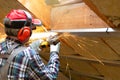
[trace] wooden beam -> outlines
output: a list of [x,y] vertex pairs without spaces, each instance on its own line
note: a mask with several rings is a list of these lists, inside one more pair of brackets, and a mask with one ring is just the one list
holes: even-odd
[[[97,75],[93,75],[80,72],[69,69],[69,71],[72,77],[72,74],[79,76],[87,77],[92,78],[89,80],[95,79],[100,80],[104,80],[104,77]],[[65,71],[67,69],[63,69],[62,67],[61,71]]]
[[105,15],[103,15],[103,13],[99,11],[97,7],[93,4],[91,0],[83,0],[95,13],[104,21],[111,27],[115,27],[115,25],[111,24],[113,23],[109,21]]
[[[100,63],[101,64],[98,60],[86,58],[87,57],[74,56],[66,55],[62,55],[59,57],[63,58],[67,58],[66,57],[70,59],[75,59],[79,61],[79,60],[82,61],[90,62],[95,63]],[[120,62],[119,61],[115,61],[105,60],[100,60],[102,63],[106,65],[117,66],[117,67],[120,66]]]

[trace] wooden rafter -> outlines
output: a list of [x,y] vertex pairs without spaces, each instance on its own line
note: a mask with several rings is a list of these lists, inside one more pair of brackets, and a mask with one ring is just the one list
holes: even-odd
[[[75,59],[79,61],[84,61],[94,63],[100,63],[101,64],[98,60],[92,59],[91,59],[84,57],[72,56],[66,55],[68,56],[64,55],[66,56],[62,55],[59,57],[63,58],[67,58],[66,57],[70,59]],[[113,61],[105,60],[101,60],[102,63],[106,65],[117,66],[117,67],[120,66],[120,65],[119,61]]]
[[109,21],[97,8],[92,2],[91,0],[83,0],[95,13],[104,21],[111,27],[115,27],[115,25],[111,24],[113,23]]

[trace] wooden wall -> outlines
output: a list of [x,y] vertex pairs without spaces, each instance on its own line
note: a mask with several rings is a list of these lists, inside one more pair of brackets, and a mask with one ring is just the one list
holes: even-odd
[[[111,26],[111,27],[115,26],[113,27],[119,27],[120,25],[120,9],[119,11],[120,7],[119,4],[119,0],[103,0],[105,1],[97,0],[82,0],[88,5],[90,6],[88,7],[92,7],[90,8],[94,10],[96,7],[97,11],[95,12],[100,12],[100,16],[101,14],[105,16],[104,19],[105,21],[105,17],[106,17],[108,21],[107,24],[108,22]],[[111,23],[113,24],[110,24]]]
[[97,14],[96,16],[96,12],[95,14],[85,3],[77,3],[75,4],[60,6],[52,8],[51,15],[51,29],[74,29],[89,28],[104,28],[109,27]]
[[[65,75],[66,75],[69,80],[119,80],[120,78],[119,74],[120,72],[120,62],[119,64],[120,56],[119,58],[120,49],[119,51],[120,45],[120,41],[119,43],[120,38],[98,38],[94,37],[90,38],[86,37],[80,37],[72,35],[68,35],[70,36],[64,36],[59,39],[61,39],[61,43],[60,56],[60,64],[61,62],[60,68],[60,72],[61,72]],[[48,60],[49,58],[49,51],[48,54],[46,49],[46,52],[40,53],[40,54],[44,59]],[[61,78],[59,76],[58,80]]]
[[[60,63],[61,63],[60,67],[60,71],[59,75],[58,80],[120,80],[120,75],[119,77],[120,69],[120,38],[118,37],[83,37],[77,36],[70,34],[62,34],[60,38],[61,44],[60,55]],[[108,25],[110,24],[104,23],[106,22],[89,7],[88,6],[90,5],[86,5],[87,2],[85,0],[85,4],[83,1],[78,3],[74,2],[74,0],[72,4],[65,4],[60,6],[56,5],[57,6],[52,7],[52,12],[50,6],[48,6],[42,1],[44,0],[29,0],[31,1],[24,0],[26,1],[18,0],[23,3],[22,4],[15,0],[1,0],[0,7],[0,14],[1,12],[0,19],[1,23],[2,23],[2,20],[9,10],[14,8],[16,9],[21,8],[27,10],[28,10],[36,17],[41,19],[46,27],[47,28],[56,29],[70,29],[89,28],[95,28],[112,27]],[[49,49],[45,49],[44,51],[40,53],[41,57],[45,60],[48,61],[49,57]],[[4,28],[0,27],[1,29],[2,30],[0,36],[1,36],[5,33],[3,32]],[[101,1],[99,0],[94,1],[96,2],[93,4],[97,3],[96,1]],[[0,26],[3,26],[4,25],[0,24]],[[103,3],[98,3],[100,4],[102,4]],[[80,1],[79,0],[75,0],[78,1]],[[106,3],[107,0],[105,0]]]

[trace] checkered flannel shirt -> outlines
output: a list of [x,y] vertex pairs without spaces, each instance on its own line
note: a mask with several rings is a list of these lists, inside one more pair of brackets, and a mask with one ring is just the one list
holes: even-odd
[[[54,52],[52,53],[50,53],[50,58],[48,64],[46,65],[43,63],[38,53],[34,52],[36,51],[34,50],[29,47],[27,49],[21,52],[15,57],[14,58],[9,67],[8,72],[8,80],[56,80],[58,74],[60,62],[59,63],[59,58],[58,54]],[[14,45],[14,41],[10,40],[7,40],[7,38],[4,42],[0,43],[0,52],[1,54],[5,54],[9,47],[12,47],[10,46]],[[4,59],[0,58],[0,67],[1,67],[6,63],[6,59]]]

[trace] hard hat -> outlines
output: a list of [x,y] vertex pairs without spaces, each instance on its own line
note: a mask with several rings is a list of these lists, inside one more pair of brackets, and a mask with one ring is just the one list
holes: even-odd
[[5,27],[5,31],[8,36],[12,36],[17,37],[20,42],[23,42],[27,40],[25,39],[27,39],[31,36],[33,27],[39,25],[41,25],[41,21],[38,19],[34,19],[31,14],[27,11],[19,9],[15,10],[11,10],[5,17],[4,22]]
[[12,28],[22,28],[24,26],[36,26],[41,25],[41,21],[38,19],[34,19],[29,12],[28,12],[24,10],[19,9],[15,10],[11,10],[5,17],[4,21],[5,27]]

